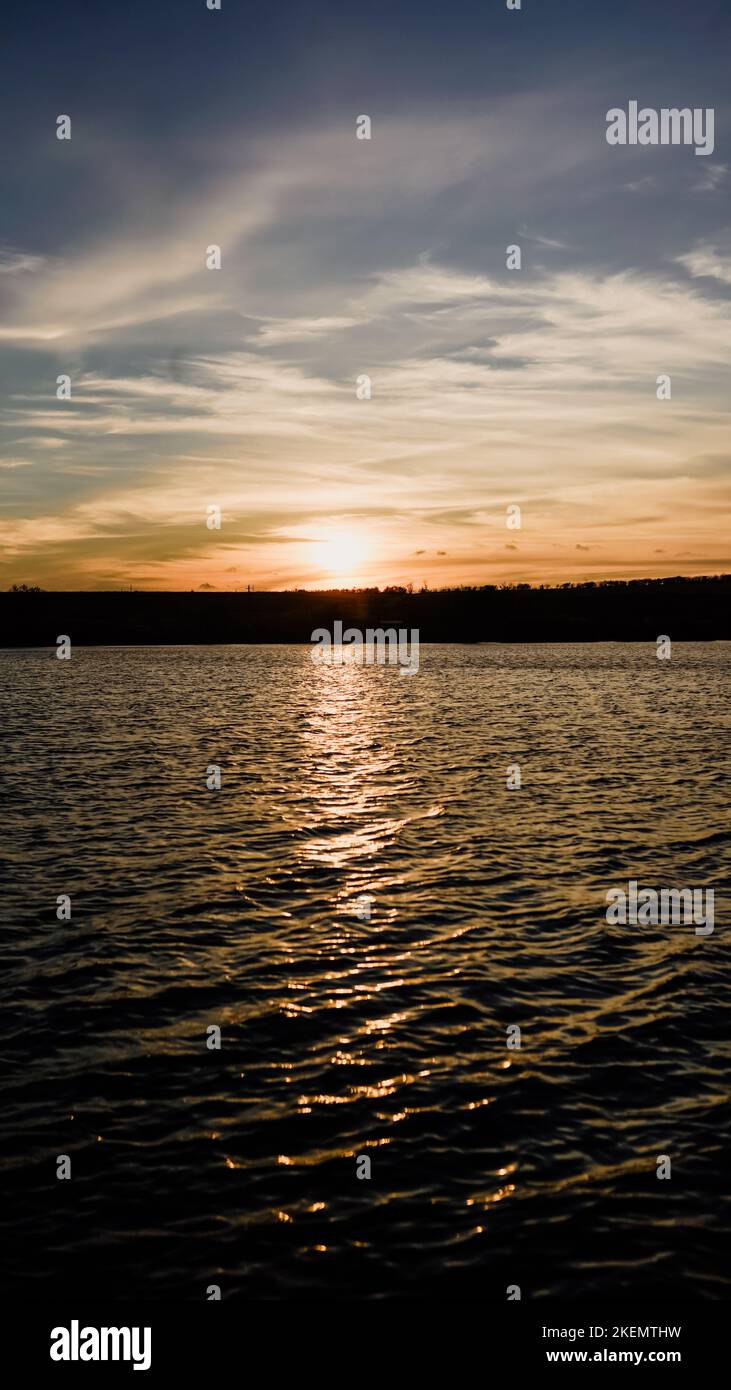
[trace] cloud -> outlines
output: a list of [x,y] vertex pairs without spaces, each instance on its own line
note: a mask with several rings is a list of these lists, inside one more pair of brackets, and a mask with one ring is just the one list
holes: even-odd
[[723,248],[707,244],[701,244],[689,252],[676,257],[676,261],[687,269],[691,276],[714,278],[726,284],[731,284],[731,248],[727,247]]
[[259,331],[257,339],[258,345],[266,347],[278,346],[287,343],[297,343],[307,339],[317,338],[356,326],[357,319],[342,317],[323,317],[310,319],[282,319],[269,321]]
[[519,236],[549,250],[567,250],[571,249],[567,243],[563,241],[546,237],[529,231],[524,223],[519,228]]
[[36,255],[11,250],[7,248],[0,248],[0,275],[13,275],[36,271],[46,263],[46,258]]
[[728,173],[728,166],[720,164],[706,162],[701,171],[700,177],[692,186],[692,192],[712,192],[719,188],[723,183]]
[[656,190],[658,186],[658,181],[656,175],[650,174],[646,174],[637,179],[626,182],[623,187],[626,191],[635,192],[652,192]]
[[[210,172],[202,176],[199,161],[185,144],[168,146],[164,169],[139,168],[139,152],[120,143],[88,140],[86,177],[104,204],[116,196],[116,230],[79,238],[79,245],[50,259],[20,251],[5,255],[9,270],[34,269],[33,276],[12,274],[13,288],[3,318],[0,341],[62,347],[100,342],[185,316],[208,318],[249,313],[264,323],[261,339],[273,346],[292,340],[291,333],[316,337],[348,316],[322,309],[321,284],[313,284],[308,296],[301,272],[301,258],[326,256],[332,228],[340,248],[346,226],[364,229],[387,225],[394,245],[411,222],[453,190],[459,195],[470,185],[489,191],[496,183],[520,204],[537,177],[550,187],[552,178],[571,177],[592,159],[592,139],[549,94],[539,92],[435,111],[426,106],[409,117],[383,113],[373,142],[356,142],[353,124],[344,122],[263,135],[234,129],[209,144]],[[285,323],[271,305],[290,301],[292,265],[299,298],[313,303]],[[222,270],[207,271],[204,252],[213,242],[222,248]],[[318,266],[321,281],[330,274],[334,302],[339,296],[338,274],[325,264]],[[119,171],[117,187],[109,187],[110,157]],[[276,244],[270,247],[267,234],[276,227]],[[533,154],[530,163],[522,158],[528,144]],[[171,169],[178,173],[171,197]]]

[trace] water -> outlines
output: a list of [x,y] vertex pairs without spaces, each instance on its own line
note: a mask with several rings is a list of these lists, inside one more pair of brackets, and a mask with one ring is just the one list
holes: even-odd
[[[730,829],[724,780],[731,648],[728,644],[674,646],[672,662],[657,661],[651,645],[423,647],[419,675],[404,680],[393,667],[314,668],[305,647],[76,649],[68,663],[47,651],[3,652],[4,773],[10,792],[3,847],[14,885],[5,892],[2,962],[4,1189],[0,1215],[5,1280],[14,1289],[201,1299],[212,1282],[228,1297],[446,1296],[505,1300],[507,1285],[520,1284],[524,1296],[728,1298],[728,1023],[721,1011],[729,967],[721,885],[728,875]],[[645,886],[716,886],[716,932],[704,940],[689,926],[642,928],[606,924],[606,891],[635,877]],[[56,1180],[56,1155],[72,1156],[72,1181]],[[206,767],[221,764],[222,790],[206,790]],[[71,896],[72,921],[56,920],[56,897]],[[370,923],[355,916],[356,898],[373,896]],[[658,1154],[672,1158],[671,1181],[656,1178]],[[521,1026],[522,1050],[507,1050],[507,1027]],[[371,1181],[356,1178],[357,1155],[371,1158]],[[518,763],[523,787],[506,789],[507,766]],[[206,1048],[208,1026],[222,1028],[221,1051]]]

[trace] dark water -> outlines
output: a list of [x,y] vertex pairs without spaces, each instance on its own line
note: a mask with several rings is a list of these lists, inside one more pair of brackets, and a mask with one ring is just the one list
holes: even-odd
[[[14,1288],[201,1299],[212,1282],[232,1297],[444,1296],[505,1299],[507,1285],[520,1284],[524,1299],[548,1295],[728,1298],[729,1025],[722,1011],[729,967],[722,883],[728,876],[728,644],[675,646],[672,662],[657,661],[653,646],[426,647],[413,680],[388,667],[314,668],[304,647],[84,649],[64,663],[47,651],[3,652],[4,779],[10,787],[2,850],[11,872],[2,949],[3,1187],[0,1221],[6,1284]],[[644,928],[606,924],[606,892],[633,877],[648,887],[716,887],[715,933],[700,939],[691,925]],[[72,1156],[72,1181],[56,1180],[56,1155]],[[206,767],[221,764],[222,790],[206,790]],[[373,895],[371,922],[354,915],[359,895]],[[57,921],[56,897],[71,895],[72,921]],[[672,1179],[657,1180],[657,1155],[671,1156]],[[524,785],[507,790],[506,767],[518,763]],[[357,1155],[371,1157],[371,1180],[356,1178]],[[522,1049],[507,1050],[506,1029],[521,1026]],[[206,1048],[208,1026],[221,1026],[221,1051]]]

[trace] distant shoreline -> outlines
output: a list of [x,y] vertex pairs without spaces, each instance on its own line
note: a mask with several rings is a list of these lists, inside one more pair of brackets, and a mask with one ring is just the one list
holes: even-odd
[[401,588],[315,591],[241,592],[86,591],[0,592],[0,647],[54,647],[59,634],[67,635],[78,646],[208,645],[309,643],[315,628],[331,628],[336,619],[356,628],[417,628],[421,643],[537,643],[544,642],[653,641],[662,634],[676,641],[731,640],[731,575],[704,577],[614,581],[536,588],[526,585],[429,590],[410,593]]

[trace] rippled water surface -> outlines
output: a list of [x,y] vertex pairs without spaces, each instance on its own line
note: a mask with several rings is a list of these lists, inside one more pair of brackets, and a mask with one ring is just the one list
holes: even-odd
[[[4,1183],[11,1195],[0,1207],[6,1281],[13,1287],[198,1299],[216,1282],[226,1297],[444,1296],[501,1299],[517,1283],[527,1298],[549,1295],[728,1298],[729,1017],[722,1014],[729,966],[722,881],[728,878],[728,644],[676,645],[668,663],[645,645],[423,647],[419,675],[405,680],[394,667],[314,667],[306,647],[76,649],[67,663],[46,650],[2,653],[4,778],[10,789],[1,851],[13,883],[5,892],[2,966]],[[633,878],[652,887],[715,886],[715,933],[702,939],[691,925],[646,928],[606,924],[606,891]],[[72,1181],[56,1180],[56,1155],[72,1156]],[[72,921],[57,921],[56,898],[71,895]],[[221,791],[206,789],[206,768],[221,765]],[[672,1179],[657,1180],[657,1155],[671,1156]],[[360,896],[373,897],[370,922],[355,915]],[[356,1178],[359,1154],[371,1158],[371,1180]],[[507,768],[519,764],[523,787],[507,789]],[[221,1051],[205,1046],[209,1026],[221,1027]],[[508,1027],[521,1027],[522,1049],[506,1048]]]

